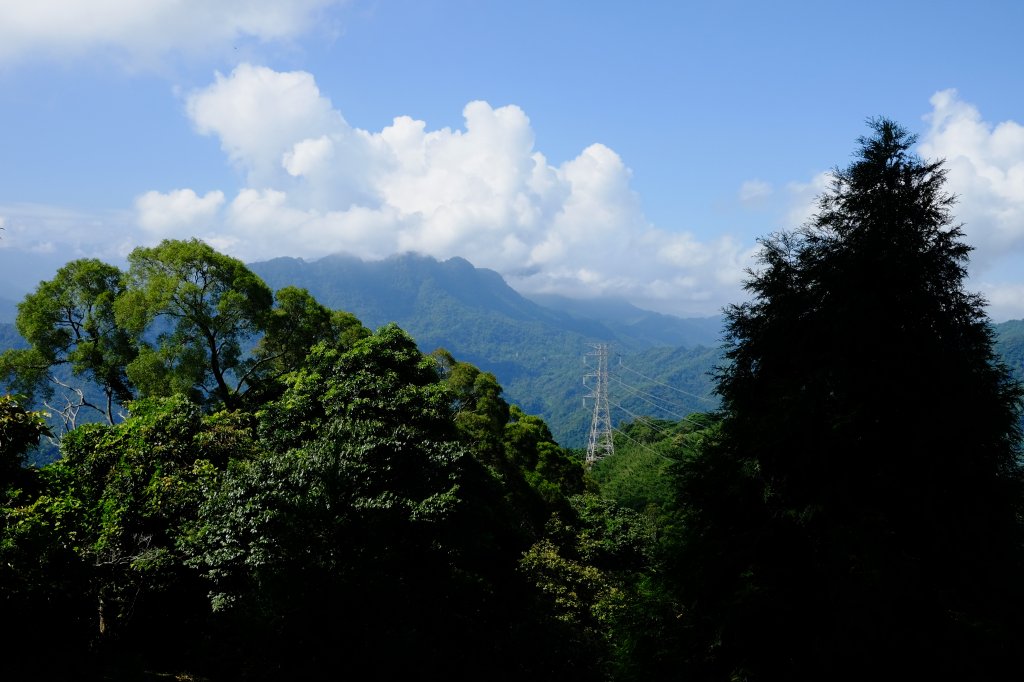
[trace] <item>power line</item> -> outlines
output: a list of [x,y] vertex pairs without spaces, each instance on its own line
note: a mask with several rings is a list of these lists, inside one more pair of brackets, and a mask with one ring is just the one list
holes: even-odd
[[[634,393],[634,396],[643,401],[667,414],[672,416],[679,420],[684,421],[700,428],[706,428],[708,424],[699,422],[668,409],[663,406],[645,398],[644,395],[660,400],[658,397],[636,388],[615,377],[619,384],[624,388]],[[629,411],[619,405],[619,407],[628,413]]]
[[[675,402],[631,385],[618,376],[609,373],[608,344],[590,344],[594,350],[585,354],[584,363],[590,369],[586,359],[593,356],[597,361],[595,370],[584,374],[583,383],[590,391],[584,398],[584,405],[588,398],[594,400],[585,464],[589,468],[599,459],[614,454],[614,433],[620,434],[624,438],[642,449],[671,462],[677,461],[658,452],[613,426],[610,413],[609,386],[610,377],[635,397],[665,413],[700,428],[706,428],[707,424],[693,420],[670,409],[665,405],[676,406]],[[623,364],[620,357],[619,368],[626,370],[656,385],[663,386],[680,394],[709,402],[715,402],[709,398],[697,395],[658,380]],[[666,439],[675,435],[660,427],[652,417],[637,415],[616,401],[615,406],[638,422],[646,424]],[[588,380],[594,380],[594,385],[588,384]]]
[[676,435],[659,426],[655,423],[653,419],[647,416],[638,415],[625,408],[619,403],[613,403],[615,407],[617,407],[635,420],[645,423],[664,437],[670,437]]
[[625,389],[630,392],[636,397],[657,409],[665,413],[676,417],[680,419],[686,418],[656,401],[667,403],[673,407],[677,406],[666,399],[665,399],[642,390],[625,382],[620,378],[612,375],[612,379]]
[[660,381],[638,371],[629,366],[622,363],[622,356],[618,355],[619,361],[618,368],[624,369],[645,379],[650,382],[664,387],[690,397],[712,403],[716,401],[706,396],[700,396],[667,383]]
[[[615,406],[638,421],[645,424],[660,434],[663,438],[674,438],[676,434],[661,427],[657,424],[649,417],[634,414],[625,408],[620,404],[616,403]],[[641,447],[646,447],[641,443],[633,439],[620,429],[614,429],[616,433],[621,434],[635,444]],[[652,452],[655,452],[648,448],[644,448]]]
[[638,441],[622,431],[616,428],[613,431],[625,438],[635,445],[658,457],[674,463],[678,462],[678,460],[668,457],[651,448],[645,444]]

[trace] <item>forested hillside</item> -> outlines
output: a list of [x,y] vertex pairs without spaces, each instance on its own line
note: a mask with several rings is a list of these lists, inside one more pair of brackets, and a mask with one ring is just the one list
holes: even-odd
[[[616,301],[574,301],[551,296],[537,296],[533,302],[518,295],[494,272],[475,268],[461,258],[444,262],[410,255],[374,262],[334,256],[311,262],[285,258],[250,266],[273,287],[302,286],[331,307],[352,312],[371,329],[393,321],[408,331],[425,353],[441,347],[495,375],[504,387],[506,397],[527,412],[543,417],[559,443],[571,448],[584,445],[591,413],[583,405],[584,358],[592,342],[612,343],[612,399],[622,407],[613,410],[615,421],[631,421],[631,413],[675,420],[681,414],[715,409],[718,403],[713,391],[713,368],[723,362],[720,349],[723,321],[719,318],[680,319],[646,311]],[[1024,380],[1024,333],[1018,320],[995,324],[995,349],[1018,379]],[[13,325],[0,323],[0,350],[22,343]]]
[[629,350],[653,347],[692,347],[699,346],[714,347],[721,343],[723,331],[723,319],[719,316],[696,318],[682,318],[641,309],[621,300],[604,298],[588,299],[574,299],[552,294],[533,294],[529,299],[551,310],[562,312],[574,319],[597,321],[612,332],[612,337],[623,350]]
[[1019,380],[1024,381],[1024,320],[1012,320],[993,326],[995,337],[994,348],[996,352]]
[[[497,376],[511,401],[548,421],[559,443],[576,448],[584,444],[590,416],[583,407],[583,359],[593,342],[609,343],[625,363],[658,381],[681,380],[690,392],[702,397],[711,394],[712,349],[720,346],[721,320],[717,318],[682,319],[644,311],[615,301],[571,302],[564,299],[540,298],[554,307],[542,306],[517,294],[496,272],[478,268],[459,258],[441,262],[427,257],[405,255],[371,263],[337,255],[310,262],[284,257],[250,266],[272,287],[301,286],[330,307],[351,311],[371,328],[394,321],[409,332],[426,353],[441,347]],[[632,390],[621,390],[618,397],[628,411],[646,413],[651,409]],[[672,402],[675,411],[709,410],[707,401],[684,397]],[[656,384],[632,374],[628,383],[641,391],[660,391]]]
[[[73,261],[42,287],[23,325],[29,344],[1,356],[5,372],[30,398],[49,389],[48,371],[65,367],[69,381],[90,382],[129,414],[83,396],[77,408],[99,414],[98,423],[66,423],[60,460],[41,469],[20,467],[26,449],[46,435],[43,418],[7,396],[0,401],[3,525],[0,546],[0,582],[5,616],[18,625],[1,665],[5,679],[59,675],[137,678],[146,669],[227,679],[313,679],[352,675],[394,679],[424,674],[468,679],[487,671],[506,679],[549,676],[598,677],[612,665],[612,631],[631,608],[638,570],[649,563],[652,538],[642,520],[588,495],[580,462],[555,443],[545,423],[506,403],[494,377],[443,352],[424,356],[405,332],[389,324],[372,333],[350,314],[325,308],[301,289],[270,290],[243,265],[194,240],[135,250],[126,277],[95,261]],[[574,539],[593,527],[606,539],[579,556]],[[568,603],[559,596],[578,588],[586,588]],[[48,655],[53,642],[60,642],[61,656]],[[260,339],[248,354],[246,336]]]
[[[748,300],[727,309],[722,348],[649,347],[609,357],[609,401],[630,419],[615,419],[614,452],[585,469],[580,452],[561,446],[545,420],[506,400],[500,379],[447,347],[429,351],[393,322],[376,327],[290,283],[274,290],[249,267],[195,239],[134,249],[127,272],[93,259],[72,260],[26,298],[17,320],[21,340],[0,355],[0,375],[11,394],[0,396],[0,601],[8,627],[2,679],[435,679],[710,680],[1022,679],[1019,641],[1024,637],[1024,463],[1021,447],[1023,323],[989,324],[979,297],[964,289],[968,248],[952,214],[942,165],[912,155],[913,138],[892,121],[877,119],[848,167],[837,170],[810,223],[765,239]],[[406,275],[379,278],[403,314],[438,316],[422,332],[438,344],[464,335],[508,364],[514,381],[542,367],[553,372],[531,386],[547,411],[579,399],[563,387],[588,369],[554,360],[591,331],[610,330],[624,318],[590,321],[540,308],[466,263],[405,258]],[[59,414],[61,458],[44,466],[26,466],[26,454],[53,430],[33,406],[48,396]],[[520,356],[532,333],[552,343]],[[467,315],[496,299],[491,316]],[[385,309],[364,290],[368,312]],[[719,404],[707,390],[713,367]],[[306,267],[297,261],[273,261],[281,268]]]

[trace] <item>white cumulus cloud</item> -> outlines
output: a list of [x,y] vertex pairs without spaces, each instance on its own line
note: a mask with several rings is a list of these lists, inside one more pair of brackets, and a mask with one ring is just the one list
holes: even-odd
[[[572,295],[615,294],[661,310],[682,313],[715,313],[726,301],[735,300],[751,249],[727,237],[705,243],[690,234],[663,231],[650,224],[631,185],[631,172],[617,153],[603,144],[593,144],[562,164],[552,164],[538,148],[527,113],[515,105],[495,107],[484,101],[469,102],[463,110],[464,128],[428,130],[425,123],[402,115],[378,132],[353,128],[319,89],[312,75],[243,64],[227,75],[217,74],[213,84],[187,95],[186,110],[198,133],[215,136],[231,163],[242,173],[246,185],[229,201],[213,192],[201,197],[190,190],[146,193],[136,201],[140,222],[153,231],[193,227],[198,235],[248,261],[288,254],[313,258],[339,251],[374,259],[411,250],[440,258],[463,256],[479,266],[496,269],[524,292],[552,291]],[[199,223],[214,218],[205,229]]]
[[330,138],[325,135],[315,139],[309,139],[296,143],[291,151],[285,153],[282,162],[288,173],[294,176],[304,176],[311,175],[321,168],[333,155],[334,145]]
[[212,191],[201,197],[190,189],[179,189],[166,193],[149,191],[136,199],[135,204],[139,225],[150,234],[160,237],[175,237],[202,228],[204,224],[212,220],[225,199],[223,191]]
[[260,42],[287,41],[310,29],[321,10],[338,0],[170,0],[35,0],[28,2],[9,0],[0,3],[0,64],[9,63],[31,56],[73,57],[91,51],[111,51],[135,63],[151,61],[169,52],[196,53],[229,49],[234,41],[250,39]]
[[[963,224],[966,242],[974,248],[970,256],[970,280],[967,287],[981,292],[989,302],[989,314],[998,321],[1012,317],[1024,317],[1024,288],[1019,283],[1019,273],[1024,272],[1024,125],[1011,120],[995,123],[986,121],[976,106],[961,99],[955,89],[936,92],[930,99],[932,110],[924,118],[928,126],[920,136],[916,151],[926,160],[942,160],[947,173],[946,191],[954,195],[957,201],[952,210],[956,221]],[[811,218],[817,209],[816,197],[829,187],[830,173],[822,172],[805,182],[791,182],[788,187],[792,199],[787,224],[796,227]],[[1012,277],[1014,281],[1001,281],[1000,277]]]
[[931,126],[921,137],[919,151],[925,158],[944,158],[948,174],[948,187],[959,199],[953,211],[964,224],[965,234],[976,250],[972,256],[976,270],[983,270],[1012,253],[1024,255],[1024,126],[1014,121],[1006,121],[996,124],[985,121],[976,107],[961,100],[955,90],[944,90],[931,97],[932,111],[926,119]]
[[807,181],[801,182],[795,181],[787,184],[787,188],[790,198],[790,207],[786,214],[786,225],[791,229],[801,226],[813,218],[818,209],[818,199],[825,190],[829,188],[833,176],[830,171],[817,173]]

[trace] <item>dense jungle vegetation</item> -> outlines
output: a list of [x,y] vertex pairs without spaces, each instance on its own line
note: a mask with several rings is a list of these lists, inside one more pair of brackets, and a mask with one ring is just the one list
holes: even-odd
[[[8,627],[0,670],[4,679],[414,679],[735,680],[1018,679],[1022,676],[1024,501],[1019,422],[1022,390],[993,351],[994,336],[980,298],[964,290],[968,249],[952,216],[942,165],[912,155],[913,137],[892,121],[876,119],[849,166],[838,170],[808,225],[764,239],[760,264],[747,281],[751,300],[727,310],[726,361],[716,370],[721,412],[620,425],[616,454],[584,470],[582,453],[559,447],[544,421],[507,402],[495,377],[441,349],[425,355],[397,325],[369,331],[352,314],[327,308],[300,287],[272,290],[246,266],[198,241],[168,241],[132,252],[126,272],[95,260],[73,260],[20,304],[17,327],[26,344],[0,355],[0,369],[10,394],[0,399],[0,598]],[[61,459],[42,467],[25,466],[24,455],[49,429],[31,402],[54,389],[54,376],[63,383]]]

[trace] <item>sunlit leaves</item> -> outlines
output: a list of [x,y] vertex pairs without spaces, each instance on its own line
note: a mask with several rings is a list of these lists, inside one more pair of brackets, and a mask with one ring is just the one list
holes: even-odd
[[144,395],[167,395],[166,385],[174,392],[186,392],[206,402],[216,402],[232,408],[237,405],[251,362],[245,359],[243,345],[265,328],[272,304],[272,295],[268,287],[240,261],[217,252],[206,244],[194,239],[189,241],[166,240],[153,248],[139,247],[130,254],[126,291],[116,302],[117,321],[135,335],[136,342],[150,349],[129,369],[133,380],[145,388]]

